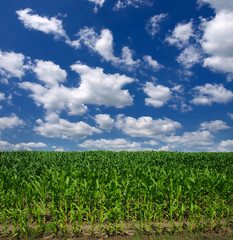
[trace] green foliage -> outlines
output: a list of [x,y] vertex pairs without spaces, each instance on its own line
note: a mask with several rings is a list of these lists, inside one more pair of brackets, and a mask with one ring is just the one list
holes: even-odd
[[161,222],[165,220],[170,224],[171,229],[176,228],[181,229],[184,223],[188,223],[188,229],[192,231],[194,226],[202,228],[208,227],[212,229],[226,225],[232,217],[233,169],[233,153],[193,153],[171,152],[156,152],[152,151],[134,152],[88,151],[88,152],[0,152],[0,221],[3,226],[5,235],[7,223],[14,226],[14,234],[28,235],[29,223],[36,223],[38,232],[43,232],[46,222],[50,224],[56,235],[59,231],[67,235],[68,227],[71,223],[74,235],[81,235],[83,226],[88,223],[91,227],[90,232],[92,236],[96,233],[95,225],[100,226],[97,232],[102,233],[105,225],[110,235],[125,231],[125,222],[138,222],[138,227],[142,232],[146,230],[150,232],[154,229],[158,232],[162,231]]

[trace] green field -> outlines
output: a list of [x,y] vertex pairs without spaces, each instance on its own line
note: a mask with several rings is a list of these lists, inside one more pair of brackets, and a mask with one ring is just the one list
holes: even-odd
[[58,236],[81,237],[121,236],[128,235],[138,232],[157,235],[165,233],[202,232],[210,231],[221,232],[231,232],[233,215],[233,153],[195,153],[146,151],[140,152],[116,152],[100,151],[78,152],[35,152],[0,152],[0,238],[14,237],[23,238],[30,238],[51,234]]

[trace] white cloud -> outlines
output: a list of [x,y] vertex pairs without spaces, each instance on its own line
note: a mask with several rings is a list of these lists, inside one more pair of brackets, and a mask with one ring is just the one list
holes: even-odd
[[123,115],[118,115],[117,118],[116,123],[116,127],[121,130],[126,134],[131,136],[132,137],[140,137],[155,138],[160,138],[165,135],[174,133],[176,130],[176,128],[180,128],[181,124],[177,122],[167,118],[161,119],[157,119],[155,120],[150,117],[144,116],[137,119],[136,119],[132,117],[126,117]]
[[12,114],[11,117],[4,117],[0,118],[0,130],[9,129],[13,128],[17,126],[20,126],[24,124],[24,121],[20,119],[14,114]]
[[202,122],[200,125],[200,130],[208,130],[210,132],[216,132],[222,130],[230,129],[231,127],[228,126],[227,123],[220,120],[216,120],[214,121],[206,122]]
[[225,73],[233,73],[233,57],[215,56],[211,57],[208,57],[204,59],[204,63],[203,66],[205,67],[209,67],[211,70],[220,72]]
[[111,31],[107,29],[103,29],[101,32],[101,34],[97,40],[96,38],[95,47],[94,45],[94,50],[98,52],[106,61],[115,60],[115,58],[113,52],[113,37]]
[[36,74],[38,79],[44,83],[48,86],[54,86],[58,84],[60,82],[65,82],[67,75],[66,71],[60,68],[60,66],[53,63],[54,62],[49,61],[35,60],[37,66],[33,67],[33,70]]
[[172,148],[177,148],[177,147],[181,149],[188,148],[202,147],[209,146],[213,145],[213,141],[214,137],[209,131],[203,131],[197,130],[199,131],[191,132],[183,132],[185,133],[181,136],[172,136],[163,138],[163,141],[170,144]]
[[227,103],[233,100],[233,93],[229,90],[228,90],[221,84],[210,84],[208,83],[203,86],[197,86],[194,88],[193,89],[196,93],[194,97],[191,102],[196,105],[210,105],[214,102],[219,103]]
[[209,21],[204,23],[204,33],[201,42],[203,49],[206,53],[211,55],[204,60],[204,66],[220,72],[227,73],[233,73],[233,63],[232,65],[233,57],[233,12],[223,10],[217,13],[213,19]]
[[62,21],[54,17],[50,18],[50,19],[47,17],[42,17],[37,14],[32,14],[33,12],[33,10],[29,8],[25,8],[27,9],[15,11],[18,15],[19,20],[21,20],[26,28],[37,30],[41,31],[47,34],[51,34],[55,35],[56,38],[62,37],[63,38],[68,39],[68,38],[62,25]]
[[114,125],[114,119],[111,118],[110,115],[106,114],[98,114],[95,116],[95,120],[101,129],[103,129],[107,130],[112,129],[112,128]]
[[37,14],[33,14],[33,10],[29,8],[25,8],[27,9],[15,11],[18,15],[18,19],[23,22],[24,26],[29,29],[32,29],[37,30],[43,32],[47,34],[51,34],[55,36],[55,39],[60,39],[64,40],[67,44],[73,47],[78,48],[80,46],[78,41],[71,41],[69,37],[67,35],[62,25],[62,21],[54,17],[49,18],[45,16],[43,17],[42,17]]
[[87,0],[90,2],[96,3],[95,4],[94,12],[97,13],[98,11],[98,6],[101,7],[102,7],[105,1],[106,0]]
[[233,121],[233,113],[228,113],[228,114]]
[[127,8],[125,7],[131,6],[136,8],[140,8],[139,7],[144,5],[145,6],[151,6],[153,5],[153,1],[151,0],[118,0],[114,7],[114,10],[117,11],[122,8]]
[[198,0],[198,3],[201,5],[205,4],[209,4],[210,6],[211,7],[215,9],[217,13],[218,12],[222,10],[233,10],[233,4],[232,0]]
[[140,61],[138,60],[134,61],[132,56],[134,52],[127,47],[126,46],[122,48],[122,53],[121,58],[114,55],[113,44],[113,37],[111,31],[108,29],[102,29],[101,34],[99,35],[95,32],[93,28],[90,28],[86,27],[82,29],[81,29],[77,35],[78,37],[78,42],[82,43],[87,46],[90,50],[96,52],[105,60],[112,63],[114,65],[127,68],[127,69],[131,70],[135,67],[137,67]]
[[92,104],[104,105],[108,107],[113,106],[120,108],[127,106],[132,105],[133,100],[128,91],[120,89],[125,85],[134,81],[134,79],[124,75],[116,74],[105,74],[102,68],[97,68],[93,69],[78,62],[70,67],[80,75],[81,81],[80,85],[78,89],[79,97],[83,103]]
[[25,58],[23,54],[19,53],[9,52],[2,52],[0,49],[0,75],[1,75],[7,79],[7,78],[16,77],[21,79],[25,74],[24,62]]
[[[47,64],[52,68],[50,69],[39,68],[41,71],[38,77],[48,85],[44,86],[36,83],[27,82],[19,83],[19,87],[32,92],[29,96],[34,100],[37,106],[42,106],[49,112],[55,112],[59,113],[63,110],[68,110],[69,115],[80,115],[85,113],[88,109],[85,105],[86,104],[104,105],[108,107],[113,106],[120,108],[134,104],[133,103],[133,99],[127,90],[120,89],[125,85],[134,81],[135,80],[124,75],[116,74],[105,74],[102,68],[92,68],[78,62],[70,67],[71,69],[78,73],[81,80],[78,88],[70,88],[66,87],[61,84],[59,85],[55,83],[59,81],[61,82],[65,80],[66,72],[53,63]],[[43,67],[46,62],[42,62]]]
[[227,152],[233,152],[233,140],[224,140],[222,141],[221,141],[218,147],[218,151]]
[[187,45],[189,42],[190,37],[194,36],[193,35],[192,22],[191,20],[190,22],[185,24],[179,23],[175,28],[173,31],[171,36],[166,37],[166,41],[167,41],[172,45],[174,45],[180,48],[181,48]]
[[57,114],[53,113],[51,113],[45,118],[46,122],[44,122],[40,119],[36,120],[39,126],[34,127],[34,131],[35,131],[40,135],[50,138],[54,138],[69,139],[76,140],[84,138],[92,135],[95,133],[102,133],[102,131],[94,127],[92,127],[86,123],[82,121],[78,122],[69,122],[68,120],[59,118]]
[[44,143],[40,142],[36,143],[34,142],[24,143],[14,144],[10,144],[10,143],[6,141],[1,141],[0,139],[0,151],[18,151],[22,150],[26,151],[25,150],[29,151],[36,148],[41,148],[46,147],[48,146]]
[[146,82],[146,84],[144,88],[143,87],[144,92],[150,97],[145,99],[145,104],[149,106],[151,105],[155,107],[161,107],[167,103],[172,97],[172,94],[169,88],[161,85],[154,86],[151,82]]
[[91,140],[87,140],[80,144],[78,144],[78,146],[89,150],[104,150],[123,151],[134,151],[141,150],[141,146],[139,143],[135,142],[130,142],[124,139],[120,138],[116,139],[105,139]]
[[149,19],[146,25],[146,29],[148,33],[152,36],[154,36],[159,32],[160,26],[159,24],[169,15],[167,14],[162,13],[162,14],[155,15]]
[[149,140],[151,141],[145,141],[140,144],[147,145],[155,146],[159,145],[159,142],[158,142],[154,140]]
[[186,68],[190,68],[195,64],[200,62],[201,58],[201,56],[199,52],[194,46],[190,45],[191,46],[186,47],[177,58],[176,60]]
[[0,101],[7,99],[5,98],[5,94],[0,92]]
[[151,68],[152,70],[156,72],[157,71],[161,69],[162,67],[163,69],[163,65],[159,64],[156,60],[152,59],[152,57],[148,55],[144,55],[146,56],[143,56],[143,59],[145,63],[147,68]]

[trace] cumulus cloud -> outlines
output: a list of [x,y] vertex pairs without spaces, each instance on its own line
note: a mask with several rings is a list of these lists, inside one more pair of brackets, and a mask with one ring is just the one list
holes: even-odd
[[113,106],[120,108],[127,106],[132,105],[133,100],[128,91],[120,89],[125,85],[134,81],[134,79],[124,75],[116,74],[105,74],[102,68],[97,68],[93,69],[78,62],[70,67],[80,75],[81,81],[79,88],[78,87],[79,94],[78,94],[83,103],[92,104],[104,105],[108,107]]
[[25,74],[25,69],[24,62],[25,58],[23,54],[19,53],[9,52],[2,52],[0,49],[0,75],[1,75],[7,79],[13,77],[19,78],[21,79]]
[[151,0],[118,0],[114,7],[114,10],[117,11],[122,8],[125,8],[131,6],[137,8],[139,8],[141,6],[151,6],[153,5],[153,1]]
[[144,55],[146,56],[143,56],[143,59],[145,63],[145,67],[148,68],[149,68],[156,72],[157,71],[161,69],[162,67],[163,69],[163,65],[159,64],[156,60],[152,59],[152,57],[148,55]]
[[172,97],[172,93],[170,89],[169,88],[162,85],[158,85],[156,86],[152,83],[150,82],[146,82],[146,84],[144,88],[143,87],[144,92],[150,97],[145,99],[145,104],[149,106],[160,107],[161,107],[167,103]]
[[11,117],[4,117],[0,118],[0,130],[10,129],[16,127],[16,126],[20,126],[24,125],[24,121],[20,119],[14,114],[12,114]]
[[96,52],[106,61],[110,62],[114,65],[122,67],[126,67],[130,70],[131,70],[135,67],[137,67],[140,61],[138,60],[133,60],[133,51],[128,48],[127,46],[123,47],[121,57],[117,57],[114,55],[113,44],[113,37],[111,31],[108,29],[102,29],[101,34],[97,34],[94,30],[95,29],[91,28],[86,27],[82,29],[81,29],[77,35],[78,37],[78,41],[83,44],[87,46],[91,51]]
[[46,147],[48,146],[44,143],[40,142],[35,143],[35,142],[24,143],[12,144],[10,144],[10,143],[6,141],[1,141],[0,139],[0,151],[25,151],[25,150],[29,151],[33,149]]
[[105,1],[106,0],[87,0],[90,2],[96,3],[95,4],[94,12],[97,13],[98,11],[98,7],[102,7]]
[[111,118],[110,115],[106,114],[98,114],[95,116],[95,120],[101,129],[108,130],[112,129],[114,125],[114,119]]
[[55,113],[51,113],[45,118],[46,122],[44,122],[40,119],[37,120],[38,126],[34,127],[34,131],[38,134],[44,136],[48,138],[56,138],[67,139],[78,140],[92,135],[95,133],[102,133],[102,131],[94,127],[92,127],[86,123],[82,121],[78,122],[69,122],[68,120],[59,118],[59,116]]
[[0,101],[7,99],[5,98],[5,94],[0,92]]
[[216,16],[212,20],[204,22],[204,32],[203,36],[201,40],[201,44],[203,49],[209,56],[204,59],[204,67],[208,67],[212,70],[224,73],[233,73],[233,63],[232,65],[233,57],[233,11],[224,10],[217,12]]
[[169,144],[171,144],[172,148],[182,148],[180,149],[190,148],[192,149],[196,147],[210,146],[213,145],[213,141],[214,137],[209,131],[203,131],[197,130],[199,131],[191,132],[183,132],[185,133],[181,136],[175,136],[175,135],[167,137],[164,138],[163,141]]
[[33,70],[36,74],[38,79],[44,83],[48,86],[54,86],[58,84],[60,82],[65,82],[67,75],[66,71],[60,68],[60,66],[53,63],[54,62],[49,61],[35,60],[36,64],[34,68],[33,66]]
[[121,138],[117,138],[119,139],[105,139],[91,140],[87,140],[80,144],[78,144],[78,146],[89,150],[104,150],[123,151],[134,151],[141,150],[141,146],[140,143],[135,142],[131,142]]
[[233,100],[233,95],[232,91],[228,90],[221,84],[210,84],[208,83],[203,86],[197,86],[194,88],[192,89],[195,91],[195,95],[191,102],[196,105],[210,105],[214,102],[219,103],[227,103]]
[[228,126],[227,123],[220,120],[213,120],[215,121],[206,122],[202,122],[200,125],[200,129],[203,130],[208,130],[210,132],[216,132],[222,130],[230,129],[231,127]]
[[155,15],[149,19],[146,25],[146,29],[149,34],[153,37],[154,36],[159,32],[160,28],[160,24],[168,15],[169,14],[160,13],[162,14]]
[[210,7],[214,9],[215,9],[216,12],[218,12],[222,10],[233,10],[233,4],[232,0],[198,0],[198,2],[200,5],[201,7],[204,4],[209,4]]
[[198,49],[191,45],[187,47],[186,47],[177,58],[177,62],[183,65],[186,69],[190,68],[195,64],[200,62],[201,61],[201,57],[200,53]]
[[153,118],[146,116],[141,117],[137,119],[136,119],[132,117],[125,117],[125,116],[121,114],[117,116],[116,125],[116,127],[120,130],[121,130],[126,134],[132,137],[145,137],[158,139],[165,135],[175,133],[175,132],[177,128],[181,128],[181,124],[177,122],[167,118],[159,119],[154,120]]
[[60,66],[51,63],[47,64],[48,68],[43,69],[47,62],[39,62],[42,64],[37,65],[35,69],[41,69],[37,73],[39,80],[45,83],[45,86],[37,83],[25,82],[19,83],[20,88],[33,92],[29,96],[34,100],[37,106],[42,106],[49,112],[55,112],[59,113],[63,110],[67,110],[70,115],[83,115],[88,109],[85,104],[105,105],[107,107],[113,106],[120,108],[134,104],[133,103],[133,99],[127,90],[122,90],[123,86],[134,81],[134,79],[121,74],[105,74],[102,68],[91,68],[79,62],[71,66],[71,69],[78,73],[81,81],[79,87],[75,88],[74,87],[68,88],[61,84],[56,84],[56,83],[65,81],[66,72],[58,67]]
[[71,41],[69,37],[67,35],[62,25],[62,21],[61,20],[54,17],[49,18],[45,16],[43,17],[42,17],[37,14],[33,14],[33,10],[29,8],[25,8],[27,9],[16,11],[19,20],[23,23],[26,28],[31,29],[37,30],[43,32],[47,34],[51,34],[55,36],[55,39],[61,39],[71,46],[78,48],[79,46],[79,42],[77,41]]
[[187,45],[189,42],[190,36],[191,38],[194,34],[193,33],[192,21],[191,21],[188,23],[184,24],[180,23],[176,26],[171,35],[166,37],[166,41],[167,41],[172,45],[174,45],[180,48],[187,46]]
[[223,140],[223,142],[222,140],[218,146],[218,151],[227,152],[233,152],[233,140]]

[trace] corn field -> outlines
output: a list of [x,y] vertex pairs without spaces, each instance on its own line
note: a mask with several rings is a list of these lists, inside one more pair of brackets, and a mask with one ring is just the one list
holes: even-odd
[[232,231],[233,205],[233,153],[199,153],[165,152],[144,151],[140,152],[121,152],[99,151],[77,152],[0,152],[0,237],[16,236],[21,237],[29,236],[33,231],[42,236],[48,228],[55,235],[60,234],[78,237],[88,231],[89,236],[100,236],[125,235],[132,229],[142,232],[160,234],[165,230],[169,232],[225,230],[223,231]]

